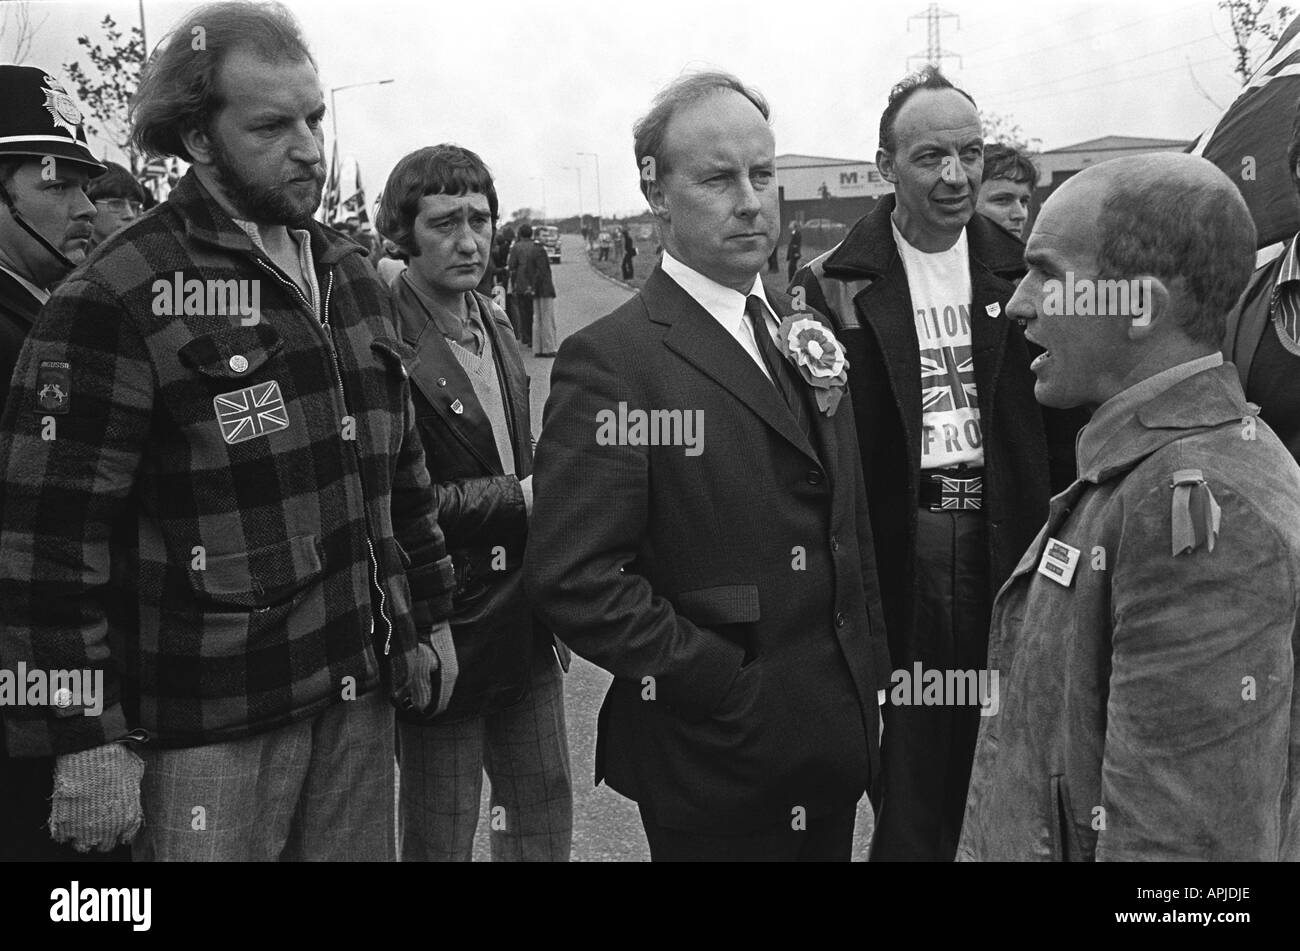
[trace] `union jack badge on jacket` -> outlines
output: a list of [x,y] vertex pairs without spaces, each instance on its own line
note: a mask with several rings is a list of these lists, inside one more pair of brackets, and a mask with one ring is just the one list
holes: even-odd
[[224,440],[228,444],[234,444],[262,435],[288,428],[289,420],[278,382],[273,380],[266,383],[256,384],[234,392],[215,396],[213,401]]

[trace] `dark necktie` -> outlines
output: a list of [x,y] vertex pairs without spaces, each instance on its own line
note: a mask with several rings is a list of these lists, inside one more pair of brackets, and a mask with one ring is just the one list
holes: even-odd
[[804,385],[793,365],[778,350],[767,327],[766,308],[759,296],[751,295],[746,298],[745,312],[751,323],[760,354],[773,382],[805,436],[811,441],[812,428],[803,399],[803,395],[798,389]]

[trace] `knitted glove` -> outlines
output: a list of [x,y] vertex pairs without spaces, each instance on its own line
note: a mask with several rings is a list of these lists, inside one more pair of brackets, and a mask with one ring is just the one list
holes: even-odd
[[52,840],[71,844],[78,852],[89,852],[92,848],[106,853],[120,843],[129,843],[141,828],[143,821],[140,799],[140,787],[144,769],[144,762],[123,743],[112,743],[89,750],[58,756],[55,761],[52,806],[49,823]]
[[412,672],[413,684],[413,701],[415,710],[426,718],[437,716],[446,710],[451,700],[458,674],[458,661],[453,642],[449,623],[445,620],[434,625],[431,632],[432,646],[422,643],[418,645],[417,654]]

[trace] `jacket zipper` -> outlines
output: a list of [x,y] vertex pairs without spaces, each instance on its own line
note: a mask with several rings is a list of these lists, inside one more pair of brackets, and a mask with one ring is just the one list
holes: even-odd
[[[354,441],[354,450],[358,455],[358,479],[361,484],[361,498],[366,534],[366,541],[371,572],[371,581],[379,595],[378,611],[386,629],[384,656],[390,656],[393,626],[386,612],[386,596],[381,584],[370,531],[360,452]],[[341,364],[333,341],[332,330],[329,320],[329,302],[332,290],[334,274],[331,268],[323,301],[323,316],[312,315],[324,329],[323,335],[331,355],[335,371],[335,378],[346,415],[351,415],[342,378]],[[280,273],[273,265],[258,256],[258,263],[284,285],[292,289],[308,312],[312,312],[311,306],[298,286]]]

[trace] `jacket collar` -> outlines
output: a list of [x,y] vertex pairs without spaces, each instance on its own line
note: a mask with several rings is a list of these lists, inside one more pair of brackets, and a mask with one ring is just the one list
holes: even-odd
[[759,296],[775,314],[776,310],[767,298],[766,290],[759,275],[755,275],[753,286],[747,292],[743,293],[722,285],[673,257],[670,252],[664,250],[661,264],[664,274],[668,276],[722,325],[730,326],[743,319],[748,296]]
[[[801,430],[776,388],[727,330],[657,264],[646,282],[640,298],[651,321],[669,327],[663,341],[666,346],[730,392],[741,403],[815,462],[822,462],[815,449]],[[825,468],[832,481],[837,448],[834,421],[814,407],[811,412],[812,423],[827,461]],[[788,314],[794,309],[792,299],[785,294],[769,293],[768,303],[775,315]],[[809,314],[830,327],[820,315],[809,310]]]
[[6,270],[0,268],[0,309],[7,311],[22,319],[28,324],[34,324],[43,303],[21,282]]
[[1099,483],[1127,470],[1165,446],[1190,434],[1243,420],[1258,413],[1258,407],[1247,403],[1234,366],[1224,363],[1181,380],[1107,427],[1108,433],[1090,458],[1079,457],[1079,478],[1084,481]]
[[[191,168],[172,191],[167,200],[181,218],[187,236],[196,241],[230,250],[257,256],[262,256],[245,231],[238,226],[211,195]],[[362,248],[339,233],[321,225],[312,218],[301,225],[310,235],[313,260],[320,266],[331,266],[350,253],[363,253]]]
[[[401,337],[415,352],[408,364],[408,373],[413,384],[448,429],[480,463],[485,471],[494,475],[502,474],[504,469],[488,417],[476,395],[470,378],[451,350],[450,345],[420,304],[414,290],[403,280],[391,286]],[[479,307],[479,317],[489,339],[495,365],[504,367],[501,345],[503,325],[509,330],[509,320],[489,301],[473,293],[473,302]],[[504,400],[509,401],[511,395],[505,379],[508,374],[498,371],[498,380]],[[514,461],[517,471],[521,461],[517,457]]]
[[[891,215],[896,206],[896,195],[890,194],[881,199],[874,210],[859,220],[824,262],[824,271],[828,276],[844,280],[880,279],[898,254],[890,222]],[[966,227],[970,257],[995,273],[1023,271],[1024,244],[980,214],[975,213]]]

